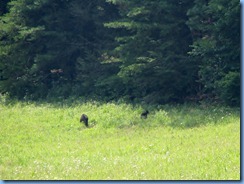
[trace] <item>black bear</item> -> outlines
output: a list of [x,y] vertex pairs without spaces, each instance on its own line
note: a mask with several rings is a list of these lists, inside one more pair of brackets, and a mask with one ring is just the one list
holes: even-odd
[[147,110],[142,113],[141,114],[141,118],[146,119],[148,114],[149,114],[149,111]]
[[88,127],[88,116],[86,114],[82,114],[80,120],[80,122],[84,122],[85,126]]

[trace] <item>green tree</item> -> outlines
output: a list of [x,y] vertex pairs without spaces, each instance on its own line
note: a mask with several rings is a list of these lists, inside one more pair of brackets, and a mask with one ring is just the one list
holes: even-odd
[[13,0],[9,1],[3,0],[0,6],[0,92],[7,92],[11,95],[19,97],[43,98],[47,96],[56,97],[68,97],[72,95],[97,95],[110,100],[121,97],[136,98],[149,103],[183,102],[188,96],[206,94],[212,97],[218,97],[231,105],[238,104],[240,100],[239,88],[240,70],[240,3],[236,1],[218,0],[186,0],[166,1],[156,0],[152,1],[146,0],[92,0],[88,1],[72,0]]
[[107,11],[112,16],[116,14],[116,8],[114,11],[112,5],[99,0],[85,1],[71,0],[67,1],[61,0],[45,1],[15,0],[10,3],[10,12],[1,17],[0,36],[1,40],[3,40],[0,44],[0,66],[4,76],[5,80],[0,83],[0,89],[2,92],[6,91],[15,96],[23,97],[27,95],[34,98],[45,97],[47,94],[55,96],[59,95],[66,96],[72,95],[72,91],[77,95],[91,92],[95,81],[107,67],[101,66],[101,54],[113,43],[105,40],[112,40],[110,33],[106,32],[107,30],[103,25],[103,21],[107,21],[111,19],[107,18]]
[[33,89],[30,87],[33,86],[36,80],[32,80],[33,73],[30,69],[35,56],[34,52],[36,44],[35,40],[44,28],[45,27],[39,26],[28,26],[30,20],[25,20],[26,15],[31,16],[33,11],[38,9],[41,5],[38,1],[31,6],[28,1],[11,1],[9,4],[10,8],[9,12],[3,15],[0,19],[0,68],[2,72],[2,76],[5,80],[0,82],[1,93],[6,91],[14,95],[21,96]]
[[[240,2],[236,1],[218,0],[214,0],[204,1],[196,0],[193,8],[188,11],[189,20],[188,23],[191,29],[194,40],[194,44],[192,46],[191,56],[199,63],[200,70],[199,71],[199,81],[203,84],[202,93],[208,94],[219,97],[228,104],[239,104],[240,100],[240,96],[238,92],[240,89],[240,77],[238,81],[240,69]],[[232,98],[235,99],[233,102]]]
[[71,3],[69,10],[73,18],[73,22],[72,25],[75,25],[75,32],[71,32],[75,39],[69,43],[76,47],[78,54],[75,60],[74,70],[75,74],[75,82],[78,89],[83,95],[94,93],[100,95],[109,95],[105,94],[112,89],[106,83],[110,80],[106,79],[113,75],[116,71],[117,65],[113,64],[103,63],[104,59],[109,51],[114,45],[113,35],[113,31],[109,30],[110,29],[104,27],[104,22],[110,21],[116,18],[118,14],[116,7],[110,3],[106,3],[105,1],[98,0],[86,1],[82,1],[76,0]]
[[188,9],[192,4],[192,1],[135,1],[137,0],[130,1],[117,0],[113,1],[108,1],[118,5],[121,16],[119,20],[105,24],[107,27],[117,29],[119,34],[116,38],[119,44],[114,50],[114,54],[117,58],[114,62],[120,62],[120,71],[118,75],[122,78],[127,89],[127,93],[132,96],[136,96],[142,98],[147,102],[151,102],[164,103],[170,101],[180,101],[186,96],[193,92],[191,88],[194,82],[193,78],[195,69],[193,65],[189,66],[187,54],[189,50],[189,46],[192,42],[190,31],[186,23],[187,18],[186,13]]

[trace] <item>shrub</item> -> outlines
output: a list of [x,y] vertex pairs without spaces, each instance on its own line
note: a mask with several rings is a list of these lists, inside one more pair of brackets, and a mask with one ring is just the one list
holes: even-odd
[[221,99],[227,104],[233,106],[239,106],[240,104],[240,73],[238,72],[230,72],[222,78],[223,79],[218,82],[219,91]]

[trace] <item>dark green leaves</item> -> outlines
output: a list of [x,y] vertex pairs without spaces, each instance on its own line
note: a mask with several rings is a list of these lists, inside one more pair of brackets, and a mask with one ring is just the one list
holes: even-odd
[[183,102],[187,99],[200,99],[204,94],[214,99],[220,98],[230,104],[238,104],[238,75],[240,71],[240,6],[238,1],[216,0],[203,1],[199,0],[174,0],[91,0],[87,1],[73,0],[19,0],[3,1],[0,5],[0,68],[1,74],[0,93],[7,92],[11,95],[22,98],[26,97],[34,99],[48,97],[93,96],[111,100],[121,98],[131,99],[148,103],[154,103]]

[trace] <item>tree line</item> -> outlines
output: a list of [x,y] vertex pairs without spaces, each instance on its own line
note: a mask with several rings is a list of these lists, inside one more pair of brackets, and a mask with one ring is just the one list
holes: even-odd
[[142,101],[146,103],[156,103],[160,104],[173,102],[178,103],[189,101],[209,100],[239,106],[240,100],[240,2],[236,0],[232,1],[225,0],[99,0],[81,1],[77,0],[2,0],[0,6],[0,93],[6,93],[12,97],[34,99],[43,99],[51,97],[59,97],[66,98],[79,96],[98,97],[108,100],[112,100],[122,98],[129,101]]

